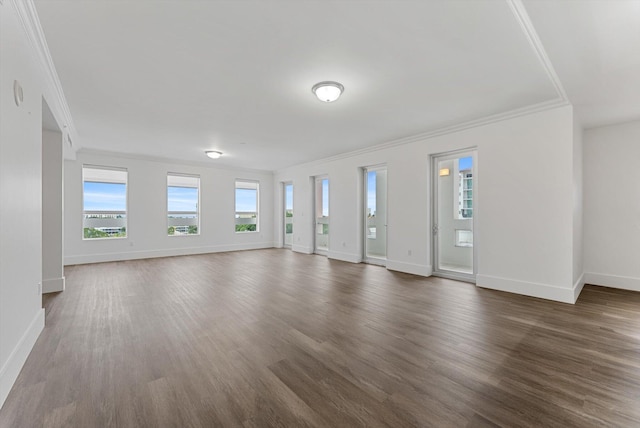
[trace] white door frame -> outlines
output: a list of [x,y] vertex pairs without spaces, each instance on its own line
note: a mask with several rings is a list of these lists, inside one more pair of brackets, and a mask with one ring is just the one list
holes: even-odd
[[[436,276],[474,283],[476,282],[477,268],[477,250],[478,246],[477,233],[478,196],[477,157],[477,147],[469,148],[435,154],[431,155],[432,183],[431,201],[432,209],[431,223],[432,261],[433,266],[432,275]],[[438,161],[461,158],[461,155],[467,155],[472,157],[472,169],[473,179],[472,184],[473,206],[472,228],[473,236],[473,273],[469,274],[443,269],[439,269],[438,220],[438,190],[439,174]]]

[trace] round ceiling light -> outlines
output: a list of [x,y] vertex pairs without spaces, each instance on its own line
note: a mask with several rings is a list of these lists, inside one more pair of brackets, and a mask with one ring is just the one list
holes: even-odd
[[222,156],[222,152],[218,151],[214,151],[208,150],[210,151],[205,151],[206,155],[210,158],[213,159],[217,159],[221,157]]
[[338,82],[328,81],[316,83],[312,88],[312,91],[320,101],[327,102],[333,102],[337,100],[340,96],[344,90],[344,86]]

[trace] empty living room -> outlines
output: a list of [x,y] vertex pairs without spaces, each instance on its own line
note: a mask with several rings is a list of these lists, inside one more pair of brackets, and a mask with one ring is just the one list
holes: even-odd
[[74,427],[639,427],[640,423],[640,193],[633,173],[640,163],[640,0],[209,0],[0,0],[0,428]]

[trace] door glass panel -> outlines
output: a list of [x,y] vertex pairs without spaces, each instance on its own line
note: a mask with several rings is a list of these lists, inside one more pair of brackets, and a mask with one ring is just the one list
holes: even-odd
[[328,250],[329,231],[329,182],[328,178],[316,178],[315,195],[315,207],[316,233],[315,246],[316,251],[325,252]]
[[437,204],[434,232],[434,237],[437,252],[436,257],[437,262],[436,269],[440,271],[447,271],[472,276],[474,271],[473,262],[473,193],[474,159],[473,152],[437,158],[435,179],[437,180]]
[[293,184],[289,183],[284,183],[284,188],[284,246],[291,247],[293,239]]
[[387,197],[386,191],[387,187],[386,183],[387,173],[386,168],[378,168],[374,169],[365,169],[365,258],[367,261],[386,260],[386,227]]

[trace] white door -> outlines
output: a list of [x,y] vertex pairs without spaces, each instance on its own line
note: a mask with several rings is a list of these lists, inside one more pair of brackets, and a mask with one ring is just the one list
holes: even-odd
[[434,263],[434,275],[475,282],[474,219],[474,209],[477,205],[477,173],[477,158],[475,149],[434,156],[433,161],[434,180],[433,203],[433,222],[432,226]]
[[283,241],[284,247],[288,248],[292,248],[293,236],[293,183],[283,183],[284,202],[283,235]]
[[368,263],[386,265],[387,241],[387,170],[386,166],[364,168],[364,182],[365,186],[364,193],[364,261]]
[[315,234],[315,247],[314,252],[326,256],[329,248],[329,179],[325,176],[315,178]]

